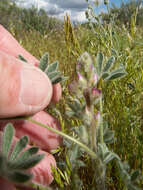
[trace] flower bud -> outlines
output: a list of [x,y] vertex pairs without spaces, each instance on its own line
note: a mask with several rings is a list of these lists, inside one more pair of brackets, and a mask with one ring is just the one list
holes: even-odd
[[78,64],[77,62],[76,68],[77,72],[79,72],[83,74],[83,76],[87,78],[89,75],[90,77],[91,72],[93,71],[94,73],[94,68],[92,60],[90,56],[86,51],[85,54],[84,52],[78,60]]
[[87,82],[85,78],[78,72],[77,74],[78,76],[78,80],[79,78],[78,82],[81,88],[86,88],[87,84]]
[[97,89],[98,88],[93,88],[92,91],[92,96],[95,98],[99,98],[101,95],[101,90]]
[[96,73],[94,72],[90,79],[90,81],[91,87],[96,86],[98,81],[98,77]]

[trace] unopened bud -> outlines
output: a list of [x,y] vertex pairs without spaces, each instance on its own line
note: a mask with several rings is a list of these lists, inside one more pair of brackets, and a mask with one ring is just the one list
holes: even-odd
[[98,77],[96,73],[94,72],[90,79],[90,83],[92,87],[97,85],[98,79]]
[[78,79],[80,87],[85,88],[87,86],[87,82],[85,78],[78,72],[77,74],[78,76],[79,81]]
[[93,88],[92,91],[92,96],[95,98],[99,98],[101,95],[101,90],[97,89],[98,88]]

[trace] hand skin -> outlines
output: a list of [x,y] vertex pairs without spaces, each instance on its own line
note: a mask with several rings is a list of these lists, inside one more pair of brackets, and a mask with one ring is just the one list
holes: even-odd
[[[39,62],[39,61],[24,49],[20,45],[10,33],[0,25],[0,87],[1,91],[0,98],[0,118],[4,118],[17,116],[24,115],[33,115],[33,120],[34,119],[57,129],[60,129],[60,125],[59,122],[47,113],[42,110],[51,102],[55,104],[59,101],[62,92],[60,84],[52,85],[49,79],[40,69],[36,68]],[[16,137],[19,138],[24,135],[29,136],[30,142],[33,142],[40,147],[45,154],[45,156],[43,160],[31,170],[34,176],[34,182],[38,184],[45,185],[49,185],[52,181],[53,177],[52,176],[50,165],[51,164],[56,168],[56,163],[54,157],[47,152],[59,146],[61,139],[57,134],[53,133],[48,130],[37,125],[31,123],[27,121],[13,121],[13,124],[16,130]],[[0,186],[2,190],[15,190],[15,185],[5,180],[0,179]],[[25,57],[28,62],[28,64],[21,61],[17,59],[18,55]],[[0,123],[1,131],[6,123],[5,121]],[[19,189],[24,190],[24,186]],[[25,186],[25,190],[28,188]]]

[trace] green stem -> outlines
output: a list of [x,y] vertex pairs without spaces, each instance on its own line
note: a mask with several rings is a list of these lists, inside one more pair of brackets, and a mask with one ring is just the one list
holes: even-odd
[[100,101],[100,112],[101,116],[100,127],[100,143],[103,144],[104,143],[103,134],[103,118],[102,120],[103,111],[102,98],[101,96]]
[[48,125],[43,124],[28,117],[29,118],[24,118],[24,119],[40,126],[46,128],[51,131],[55,133],[60,135],[61,136],[62,136],[68,139],[69,140],[70,140],[78,145],[82,148],[90,155],[94,158],[96,159],[97,157],[95,153],[85,145],[79,141],[68,135],[64,133],[63,132],[48,126]]
[[85,150],[85,152],[86,152],[90,155],[95,159],[97,158],[96,154],[89,148],[85,145],[79,141],[68,135],[64,133],[63,132],[48,126],[49,125],[46,125],[30,118],[31,117],[25,117],[19,116],[21,117],[10,118],[0,119],[1,121],[5,121],[20,120],[25,120],[30,121],[30,122],[38,125],[42,127],[46,128],[51,131],[55,133],[60,135],[61,136],[62,136],[67,139],[75,143]]
[[[96,134],[96,128],[95,119],[96,118],[92,117],[91,126],[90,125],[91,129],[91,144],[92,150],[96,150],[97,147],[96,142],[96,137],[97,139]],[[91,108],[92,116],[94,116],[94,108],[92,105]]]

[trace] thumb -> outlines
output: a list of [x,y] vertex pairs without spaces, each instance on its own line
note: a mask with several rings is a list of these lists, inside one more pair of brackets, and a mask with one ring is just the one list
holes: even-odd
[[44,109],[49,103],[52,97],[53,90],[52,89],[52,85],[48,77],[39,69],[33,66],[19,60],[0,51],[0,87],[1,91],[0,96],[0,118],[10,117],[22,115],[28,115],[33,114]]

